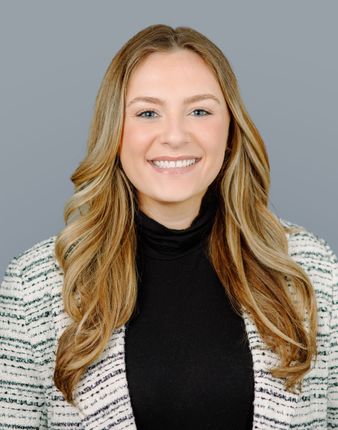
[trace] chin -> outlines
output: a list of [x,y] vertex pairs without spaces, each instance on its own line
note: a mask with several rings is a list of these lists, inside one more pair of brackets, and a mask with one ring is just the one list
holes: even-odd
[[182,195],[177,195],[177,193],[174,194],[162,195],[161,196],[153,197],[153,200],[155,200],[161,203],[182,203],[195,197],[197,196],[195,195],[188,194]]

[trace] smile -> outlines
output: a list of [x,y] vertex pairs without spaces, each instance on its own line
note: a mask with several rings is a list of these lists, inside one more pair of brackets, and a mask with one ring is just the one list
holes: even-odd
[[176,176],[177,175],[188,174],[196,169],[196,167],[202,158],[194,158],[192,159],[183,159],[172,161],[174,160],[149,160],[150,166],[158,173],[168,175],[172,175]]
[[151,163],[157,167],[162,168],[168,169],[173,168],[185,168],[190,166],[194,164],[199,160],[197,159],[188,159],[184,160],[171,161],[165,160],[151,160]]

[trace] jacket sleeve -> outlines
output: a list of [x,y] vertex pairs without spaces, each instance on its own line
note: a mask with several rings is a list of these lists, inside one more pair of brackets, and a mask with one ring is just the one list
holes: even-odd
[[329,374],[327,396],[328,394],[327,424],[327,428],[338,429],[338,261],[337,257],[333,252],[330,247],[328,247],[330,253],[332,265],[332,309],[330,327],[330,339],[329,362]]
[[27,307],[25,303],[25,288],[20,267],[20,257],[14,257],[8,266],[0,287],[0,429],[47,429],[47,419],[44,407],[43,387],[40,380],[38,368],[34,359],[34,351],[28,334],[25,313]]

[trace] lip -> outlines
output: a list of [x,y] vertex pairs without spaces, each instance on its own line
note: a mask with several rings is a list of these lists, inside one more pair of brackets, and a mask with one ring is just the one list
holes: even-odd
[[186,160],[197,159],[198,162],[201,158],[193,155],[183,155],[181,156],[176,157],[168,156],[160,156],[146,160],[149,161],[171,161]]

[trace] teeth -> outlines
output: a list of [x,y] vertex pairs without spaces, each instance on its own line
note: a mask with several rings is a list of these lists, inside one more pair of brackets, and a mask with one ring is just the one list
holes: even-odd
[[191,159],[189,160],[167,161],[168,160],[162,161],[163,160],[157,161],[152,161],[153,164],[158,167],[163,168],[180,168],[189,166],[195,164],[197,160],[195,159]]

